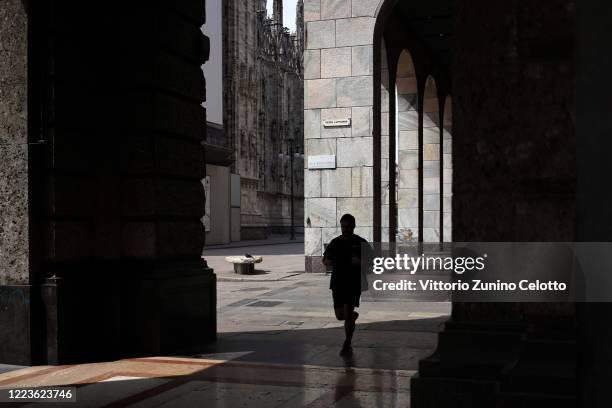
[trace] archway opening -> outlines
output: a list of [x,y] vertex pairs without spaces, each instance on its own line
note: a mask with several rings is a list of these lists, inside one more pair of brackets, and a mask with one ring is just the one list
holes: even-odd
[[405,242],[448,242],[452,240],[452,173],[450,83],[452,21],[453,11],[450,2],[441,0],[424,4],[407,1],[388,1],[382,5],[377,19],[374,36],[374,72],[373,163],[374,203],[373,207],[374,241]]
[[396,81],[396,108],[397,112],[396,149],[396,218],[397,222],[396,237],[396,242],[412,242],[419,239],[419,151],[417,99],[418,87],[416,73],[411,55],[407,50],[403,50],[400,55],[397,68]]

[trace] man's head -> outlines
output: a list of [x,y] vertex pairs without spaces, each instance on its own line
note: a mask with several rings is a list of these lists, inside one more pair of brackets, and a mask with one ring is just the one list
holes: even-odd
[[352,236],[355,228],[355,218],[350,214],[344,214],[341,218],[340,220],[341,228],[342,235],[347,237]]

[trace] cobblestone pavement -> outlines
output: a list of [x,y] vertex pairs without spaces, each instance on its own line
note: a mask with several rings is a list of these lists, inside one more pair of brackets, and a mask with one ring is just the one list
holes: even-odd
[[414,302],[401,298],[380,300],[365,292],[359,310],[360,315],[353,342],[354,354],[352,358],[341,358],[338,353],[344,337],[342,323],[334,319],[329,288],[329,276],[303,273],[303,243],[238,248],[221,248],[205,251],[205,257],[221,277],[234,275],[223,260],[224,256],[247,252],[264,256],[260,274],[247,277],[243,280],[219,280],[218,285],[218,342],[174,356],[128,359],[110,362],[53,367],[43,366],[22,368],[8,367],[6,372],[0,374],[0,389],[46,385],[50,386],[69,385],[76,387],[77,402],[64,404],[68,407],[134,406],[139,407],[190,407],[195,406],[218,407],[408,407],[410,403],[410,380],[418,366],[418,360],[431,353],[435,347],[437,334],[450,311],[450,304]]

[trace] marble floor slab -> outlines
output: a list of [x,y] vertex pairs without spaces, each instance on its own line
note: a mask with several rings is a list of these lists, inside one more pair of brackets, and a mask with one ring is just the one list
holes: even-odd
[[[160,357],[129,359],[106,363],[51,367],[45,366],[27,369],[20,375],[0,376],[0,389],[47,386],[76,386],[76,403],[54,404],[54,406],[79,407],[188,407],[195,406],[218,407],[295,407],[334,406],[352,406],[353,401],[363,406],[380,406],[379,401],[385,401],[385,406],[406,406],[409,396],[409,380],[415,371],[362,369],[351,367],[337,368],[308,365],[303,366],[244,362],[245,361]],[[33,403],[24,405],[32,408],[37,404]]]

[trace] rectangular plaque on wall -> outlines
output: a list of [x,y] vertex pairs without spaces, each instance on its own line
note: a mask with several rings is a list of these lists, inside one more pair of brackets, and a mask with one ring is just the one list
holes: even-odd
[[336,169],[336,155],[318,155],[316,156],[308,156],[308,169]]
[[351,120],[350,118],[347,118],[343,119],[323,120],[323,126],[326,127],[346,127],[351,126]]

